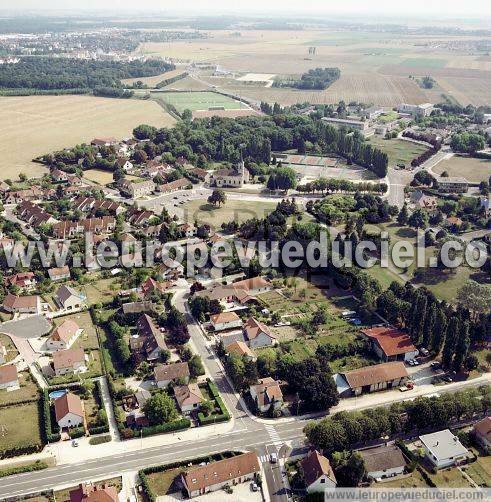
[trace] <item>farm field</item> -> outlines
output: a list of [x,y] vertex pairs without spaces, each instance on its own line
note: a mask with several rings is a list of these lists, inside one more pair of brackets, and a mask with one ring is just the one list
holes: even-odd
[[[3,429],[3,433],[0,436],[0,451],[5,449],[18,448],[35,444],[42,445],[40,426],[39,406],[38,402],[33,402],[20,405],[0,408],[0,430]],[[19,426],[19,417],[22,417],[22,426]]]
[[41,177],[46,171],[43,165],[30,162],[33,158],[48,152],[91,140],[94,136],[113,136],[121,138],[130,136],[134,127],[143,122],[159,127],[170,126],[176,121],[156,103],[151,101],[114,99],[86,96],[31,96],[27,97],[0,97],[0,107],[2,114],[0,149],[0,179],[16,179],[21,171],[31,177]]
[[409,167],[412,159],[423,153],[427,149],[422,145],[403,140],[395,139],[387,140],[378,136],[373,136],[369,138],[369,142],[374,146],[381,149],[389,155],[389,166],[393,167],[401,163]]
[[158,84],[164,80],[172,78],[185,73],[184,69],[175,69],[155,76],[147,77],[134,78],[126,79],[122,80],[122,84],[131,85],[139,81],[146,85],[150,88],[154,87]]
[[[442,94],[450,95],[464,105],[470,103],[476,105],[489,103],[489,83],[491,64],[481,53],[471,54],[433,44],[429,36],[407,36],[388,33],[358,32],[339,30],[306,29],[285,31],[276,30],[208,31],[209,39],[176,42],[171,45],[164,43],[144,43],[137,50],[138,54],[173,57],[189,61],[207,62],[220,65],[222,69],[231,73],[222,77],[207,77],[200,74],[200,78],[224,90],[234,91],[251,100],[277,102],[286,105],[298,102],[333,103],[342,100],[353,100],[385,106],[394,106],[402,102],[417,103],[428,101],[437,102],[442,100]],[[265,87],[264,81],[258,81],[254,86],[254,78],[249,76],[241,81],[241,76],[247,74],[273,74],[298,76],[312,68],[338,66],[341,71],[341,78],[325,91],[303,91]],[[437,80],[436,88],[429,90],[421,89],[409,75],[420,77],[429,74]],[[191,78],[171,85],[179,89],[192,89],[203,88],[203,84]],[[310,46],[316,46],[316,54],[312,57],[307,54]],[[450,36],[444,37],[444,42],[454,40]]]
[[232,199],[228,200],[223,206],[219,208],[207,203],[205,199],[188,201],[184,207],[184,220],[191,222],[196,221],[206,223],[218,229],[222,223],[227,222],[236,221],[240,223],[252,218],[262,218],[274,210],[277,204],[273,202],[243,201]]
[[226,96],[217,93],[204,91],[206,92],[171,92],[159,93],[158,95],[161,100],[175,107],[179,113],[187,109],[192,111],[207,110],[211,108],[223,108],[226,110],[247,109],[246,105],[240,102]]
[[436,165],[432,170],[435,174],[442,174],[445,170],[449,176],[464,176],[468,181],[473,182],[488,181],[491,175],[491,160],[473,158],[455,155],[448,159],[446,159]]

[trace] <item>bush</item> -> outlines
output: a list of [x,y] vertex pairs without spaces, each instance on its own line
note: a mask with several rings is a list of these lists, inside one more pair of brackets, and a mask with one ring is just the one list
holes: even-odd
[[71,439],[76,439],[84,436],[85,434],[85,429],[82,427],[77,427],[69,430],[69,435]]
[[42,470],[48,468],[48,464],[42,461],[38,461],[21,466],[17,467],[9,467],[0,470],[0,478],[16,474],[31,472]]
[[101,425],[103,426],[90,427],[88,430],[90,435],[96,435],[106,433],[110,432],[109,431],[109,425]]
[[90,438],[89,440],[89,444],[92,445],[96,445],[106,443],[111,441],[112,439],[110,435],[103,435],[105,436],[101,436]]
[[135,438],[153,436],[151,435],[159,434],[181,430],[188,429],[191,425],[191,421],[187,418],[182,418],[182,419],[167,423],[148,427],[145,427],[141,429],[135,429],[125,428],[120,431],[121,433],[122,439],[131,439]]

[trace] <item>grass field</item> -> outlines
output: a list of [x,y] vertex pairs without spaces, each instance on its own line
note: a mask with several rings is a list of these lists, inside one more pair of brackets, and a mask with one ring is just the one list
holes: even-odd
[[[89,180],[101,185],[106,185],[114,182],[112,172],[107,171],[99,169],[91,169],[83,172],[83,177]],[[135,176],[130,175],[126,175],[125,178],[130,181],[141,180],[142,178]]]
[[433,168],[433,172],[440,174],[445,171],[451,176],[464,176],[468,181],[473,182],[487,181],[491,175],[491,160],[481,159],[459,156],[456,155],[439,163]]
[[186,72],[181,69],[175,69],[177,70],[172,70],[159,75],[149,77],[131,78],[122,80],[122,83],[128,85],[141,81],[142,83],[146,85],[150,88],[154,87],[158,84],[163,81],[177,76]]
[[412,159],[418,156],[426,150],[424,146],[404,140],[395,139],[387,140],[377,136],[373,136],[369,138],[369,142],[374,146],[381,149],[389,155],[389,166],[394,166],[400,163],[405,164],[406,166],[410,165]]
[[0,97],[0,108],[2,112],[2,122],[0,126],[0,179],[17,178],[20,172],[24,172],[30,177],[40,176],[47,171],[42,165],[30,162],[33,158],[48,152],[91,140],[94,136],[113,136],[121,138],[130,136],[134,127],[142,122],[161,127],[171,125],[176,121],[156,103],[151,101],[114,99],[85,96],[30,96],[28,97]]
[[6,357],[6,362],[9,362],[13,360],[19,353],[17,350],[10,337],[4,334],[0,334],[0,345],[2,345],[6,348],[7,352]]
[[11,405],[26,401],[36,401],[39,397],[39,390],[35,381],[29,372],[30,371],[23,371],[18,373],[20,389],[9,392],[5,390],[0,390],[0,405],[4,405],[8,404]]
[[205,200],[195,200],[187,202],[184,208],[184,220],[191,222],[197,221],[211,225],[217,229],[225,222],[236,221],[240,223],[252,218],[262,218],[274,210],[277,204],[273,202],[243,201],[233,199],[229,199],[223,206],[219,208],[207,203]]
[[491,456],[479,456],[476,462],[467,465],[465,468],[466,473],[480,486],[484,487],[491,488]]
[[176,468],[160,472],[148,474],[146,477],[149,485],[153,493],[157,496],[164,496],[167,494],[175,479],[177,477],[183,472],[184,468]]
[[246,105],[240,102],[226,96],[217,93],[204,91],[206,92],[173,92],[159,93],[158,98],[175,107],[179,113],[187,109],[193,111],[208,110],[211,108],[223,108],[226,110],[247,109]]
[[[17,406],[12,406],[0,408],[0,450],[36,444],[42,445],[39,420],[39,408],[38,401]],[[21,416],[22,423],[19,422]]]

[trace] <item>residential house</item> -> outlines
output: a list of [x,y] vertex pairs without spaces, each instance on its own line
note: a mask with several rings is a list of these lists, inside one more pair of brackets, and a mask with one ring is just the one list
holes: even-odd
[[406,466],[406,462],[400,449],[395,444],[366,449],[359,452],[364,461],[368,478],[376,481],[392,477],[403,474]]
[[117,489],[115,486],[111,486],[104,484],[101,486],[97,486],[91,483],[80,484],[78,488],[69,492],[70,502],[117,502],[119,501]]
[[192,183],[186,178],[180,178],[168,183],[162,184],[157,186],[157,190],[162,193],[172,193],[181,190],[187,189],[192,187]]
[[162,263],[158,265],[158,271],[159,275],[165,280],[176,279],[184,274],[184,266],[177,261],[170,258],[165,258]]
[[130,337],[130,348],[136,359],[144,359],[148,361],[154,361],[160,359],[162,352],[168,350],[165,340],[165,336],[156,325],[154,320],[146,314],[142,314],[138,319],[136,323],[136,327],[139,335]]
[[68,173],[59,169],[55,168],[50,171],[50,176],[52,181],[55,183],[67,182],[68,178]]
[[250,295],[254,296],[272,290],[273,288],[272,284],[266,279],[259,276],[241,280],[232,284],[234,288],[239,290],[241,289],[246,291]]
[[170,289],[173,285],[173,283],[169,281],[163,282],[158,282],[150,277],[142,284],[141,289],[142,293],[145,298],[149,298],[155,293],[162,294],[166,293],[168,289]]
[[10,389],[19,387],[18,375],[17,370],[15,364],[7,364],[9,365],[0,366],[0,389],[4,390],[6,389]]
[[480,443],[483,448],[487,449],[491,449],[491,417],[488,416],[475,424],[473,428],[473,432],[476,439],[478,443]]
[[409,375],[403,362],[390,362],[369,366],[343,373],[333,375],[339,393],[341,397],[357,396],[363,393],[397,388],[405,384],[409,379]]
[[181,476],[182,482],[188,497],[192,498],[206,493],[213,492],[223,489],[226,485],[231,486],[244,482],[253,480],[260,471],[258,458],[256,452],[248,452],[228,458],[222,460],[188,468]]
[[210,316],[210,321],[211,325],[215,331],[221,331],[229,329],[237,328],[242,327],[242,321],[238,315],[234,312],[224,312],[216,314]]
[[80,196],[75,199],[72,204],[73,204],[73,209],[76,211],[87,212],[91,211],[95,204],[96,200],[94,197],[88,196]]
[[126,196],[134,199],[149,195],[154,192],[156,187],[154,182],[151,180],[144,180],[136,182],[125,179],[121,179],[117,184],[119,189],[122,194]]
[[300,465],[304,476],[305,485],[307,493],[321,493],[336,488],[337,484],[336,477],[328,459],[322,455],[316,450],[311,450],[301,461]]
[[125,158],[118,158],[116,162],[117,162],[118,167],[122,169],[126,172],[130,171],[132,170],[134,166],[133,163],[129,160]]
[[41,312],[41,301],[40,297],[36,295],[32,296],[20,296],[9,294],[4,298],[3,305],[4,310],[11,313],[30,314],[37,314]]
[[193,224],[185,223],[178,226],[178,231],[183,237],[188,238],[192,237],[196,235],[197,229]]
[[251,302],[257,302],[256,294],[257,295],[273,289],[272,283],[261,277],[256,277],[252,278],[246,279],[227,285],[217,285],[210,289],[200,291],[195,294],[198,296],[206,297],[212,300],[231,302],[235,301],[239,303],[244,304]]
[[152,220],[158,218],[156,214],[151,211],[142,209],[130,208],[127,213],[126,221],[133,226],[138,226],[148,224]]
[[124,314],[134,314],[148,312],[155,312],[156,308],[156,304],[151,301],[142,300],[144,301],[129,302],[122,304],[121,308]]
[[77,338],[83,331],[76,322],[70,319],[67,319],[57,326],[48,338],[46,345],[49,350],[60,350],[69,349]]
[[159,388],[166,388],[172,382],[178,381],[187,383],[190,375],[188,363],[186,362],[178,362],[165,365],[159,365],[155,367],[154,372],[154,376],[156,381]]
[[491,198],[489,195],[486,197],[480,197],[480,207],[481,209],[487,217],[491,217]]
[[249,391],[252,398],[260,412],[265,413],[269,411],[272,406],[274,410],[278,410],[282,408],[283,404],[283,395],[278,382],[270,377],[265,377],[265,378],[258,380],[258,384],[250,386]]
[[245,357],[250,360],[254,361],[257,360],[257,356],[255,354],[244,341],[236,340],[225,346],[225,349],[228,354],[235,354],[241,357]]
[[57,291],[55,298],[55,300],[59,307],[68,311],[73,310],[78,310],[84,307],[86,298],[82,293],[80,293],[70,286],[62,285]]
[[461,177],[440,177],[436,179],[437,187],[440,192],[451,193],[467,193],[469,186],[469,182],[465,178]]
[[99,138],[95,138],[89,143],[93,146],[100,147],[106,146],[104,147],[115,146],[118,142],[117,138],[112,137],[100,137]]
[[41,207],[28,200],[21,202],[17,208],[17,213],[19,218],[24,221],[28,224],[35,228],[43,224],[53,224],[57,221],[52,215],[48,213]]
[[84,351],[80,348],[70,348],[72,349],[58,350],[52,354],[53,366],[56,376],[64,375],[74,373],[84,373],[87,369]]
[[410,196],[410,202],[419,208],[431,210],[435,210],[438,205],[438,201],[436,197],[427,195],[420,190],[415,190],[417,191],[412,192]]
[[98,213],[96,212],[109,213],[117,216],[125,211],[125,207],[114,201],[107,199],[103,199],[101,200],[96,200],[93,206],[94,215]]
[[276,341],[276,337],[272,334],[268,326],[263,323],[252,317],[248,319],[248,320],[244,326],[244,333],[249,345],[252,349],[264,347],[271,346],[275,345]]
[[454,227],[458,229],[459,228],[463,225],[463,223],[462,219],[456,216],[448,216],[444,222],[444,225],[448,227]]
[[97,234],[106,233],[110,233],[114,231],[117,222],[113,216],[104,216],[99,218],[90,218],[78,221],[62,221],[53,225],[52,229],[54,237],[58,239],[62,239],[71,238],[81,233],[93,233]]
[[33,287],[36,283],[35,274],[32,272],[21,272],[5,278],[5,284],[8,286],[15,286],[19,288],[25,288],[27,289]]
[[196,167],[188,170],[189,173],[197,178],[202,181],[206,181],[209,177],[209,172],[201,168]]
[[205,400],[197,383],[191,383],[190,384],[179,386],[174,386],[174,395],[180,410],[183,415],[189,415],[191,412],[199,410],[201,403]]
[[62,430],[83,425],[84,421],[84,411],[82,402],[79,396],[70,392],[66,392],[65,394],[55,399],[54,402],[55,415],[58,425]]
[[415,358],[420,353],[414,345],[409,335],[397,329],[389,327],[376,327],[360,331],[369,340],[372,349],[377,355],[381,359],[386,362],[393,361],[407,361]]
[[212,171],[209,176],[209,182],[210,186],[223,187],[230,187],[239,188],[250,181],[250,173],[245,167],[244,161],[238,165],[231,168],[225,168]]
[[24,201],[28,201],[37,200],[43,197],[44,193],[42,189],[36,186],[33,186],[27,189],[12,191],[8,191],[5,196],[5,204],[19,204]]
[[402,103],[397,108],[397,112],[405,114],[409,114],[413,116],[422,117],[429,116],[434,109],[434,105],[430,103],[425,103],[418,105]]
[[420,436],[419,438],[424,448],[426,458],[438,469],[460,464],[467,459],[468,451],[450,430],[446,429],[441,431]]
[[48,269],[48,274],[49,278],[53,281],[60,281],[70,279],[70,271],[69,267],[66,265],[62,267],[57,267]]

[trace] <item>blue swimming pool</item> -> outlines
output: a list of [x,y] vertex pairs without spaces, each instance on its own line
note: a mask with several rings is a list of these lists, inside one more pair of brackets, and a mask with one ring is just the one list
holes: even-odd
[[52,399],[56,399],[66,394],[67,390],[56,390],[58,391],[54,391],[49,394],[49,398]]

